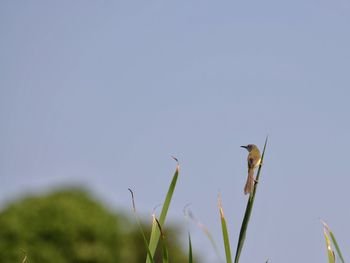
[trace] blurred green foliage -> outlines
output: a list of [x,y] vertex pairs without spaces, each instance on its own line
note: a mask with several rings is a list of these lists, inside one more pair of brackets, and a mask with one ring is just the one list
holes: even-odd
[[[0,212],[0,262],[5,263],[21,262],[25,250],[28,256],[28,263],[116,263],[123,262],[134,263],[145,262],[146,252],[142,237],[134,221],[122,214],[114,214],[84,191],[75,189],[67,189],[54,192],[44,196],[33,196],[11,203]],[[178,239],[179,230],[173,227],[165,229],[167,245],[173,262],[187,262],[187,256],[180,245]],[[158,251],[154,262],[161,262],[161,256]],[[150,225],[146,225],[144,229],[149,238]]]

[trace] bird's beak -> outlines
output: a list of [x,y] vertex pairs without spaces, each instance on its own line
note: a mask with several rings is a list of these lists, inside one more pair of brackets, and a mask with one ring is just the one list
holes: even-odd
[[246,149],[247,149],[247,146],[239,146]]

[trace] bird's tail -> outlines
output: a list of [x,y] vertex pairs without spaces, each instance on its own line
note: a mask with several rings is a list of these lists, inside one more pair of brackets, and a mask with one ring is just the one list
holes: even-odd
[[248,175],[245,187],[244,188],[244,194],[249,194],[247,193],[251,194],[253,192],[254,186],[254,169],[248,169]]

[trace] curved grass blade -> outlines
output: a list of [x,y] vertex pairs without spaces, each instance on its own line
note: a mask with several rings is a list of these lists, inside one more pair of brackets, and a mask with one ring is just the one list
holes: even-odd
[[[177,163],[176,169],[173,177],[168,190],[162,209],[159,219],[159,223],[161,227],[163,226],[166,218],[167,212],[176,186],[177,178],[178,180],[179,169],[179,165],[178,161],[174,156],[173,158]],[[151,235],[149,244],[149,248],[151,256],[152,257],[153,257],[157,247],[159,241],[160,235],[160,231],[158,227],[152,227]],[[146,261],[146,263],[150,263],[151,261],[150,257],[148,254]]]
[[321,221],[323,225],[325,230],[328,232],[333,245],[334,245],[335,248],[340,260],[341,260],[342,263],[345,263],[345,261],[343,257],[340,249],[335,237],[333,233],[326,222],[322,220]]
[[139,230],[142,235],[144,244],[146,248],[147,254],[150,259],[150,262],[153,263],[154,263],[154,260],[152,255],[149,249],[149,247],[147,239],[144,231],[143,230],[142,226],[136,212],[136,208],[134,199],[134,195],[133,191],[129,188],[127,189],[130,191],[132,198],[133,211],[136,222],[139,228]]
[[[253,192],[249,197],[246,208],[245,212],[240,231],[237,247],[235,257],[235,261],[233,262],[237,263],[240,261],[239,260],[243,246],[245,240],[247,228],[249,223],[249,221],[255,198],[257,187],[258,184],[254,184],[254,187]],[[266,147],[268,139],[268,137],[266,137],[266,138],[261,158],[261,163],[258,169],[257,175],[256,177],[256,181],[259,182],[259,179],[262,165],[264,157]]]
[[232,263],[231,251],[230,246],[229,236],[227,228],[227,226],[223,211],[221,198],[219,195],[218,199],[218,203],[220,214],[222,229],[224,243],[226,258],[226,262],[228,263]]

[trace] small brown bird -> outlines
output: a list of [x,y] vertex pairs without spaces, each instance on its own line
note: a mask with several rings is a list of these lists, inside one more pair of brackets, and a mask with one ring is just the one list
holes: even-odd
[[240,146],[248,150],[249,153],[247,158],[248,168],[248,175],[246,184],[244,188],[244,194],[250,194],[253,192],[255,179],[254,178],[254,169],[260,165],[261,161],[261,155],[259,150],[257,146],[253,144],[250,144],[246,146]]

